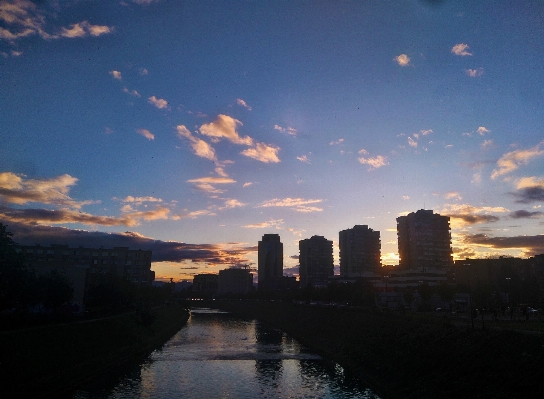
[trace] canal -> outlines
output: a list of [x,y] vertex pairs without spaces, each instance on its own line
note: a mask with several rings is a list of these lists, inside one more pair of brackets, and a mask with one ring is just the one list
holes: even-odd
[[106,398],[311,398],[379,398],[373,391],[354,378],[346,374],[340,365],[326,361],[283,332],[265,325],[255,320],[243,320],[218,310],[201,308],[192,310],[188,323],[159,350],[155,351],[141,363],[126,370],[117,379],[98,382],[80,389],[72,397],[77,399]]

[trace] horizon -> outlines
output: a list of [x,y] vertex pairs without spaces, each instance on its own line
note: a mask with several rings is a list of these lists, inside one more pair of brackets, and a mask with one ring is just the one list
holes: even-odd
[[362,3],[312,2],[182,2],[171,0],[120,0],[98,5],[90,1],[40,2],[7,0],[0,4],[0,72],[4,78],[0,100],[0,220],[14,235],[14,241],[22,245],[76,243],[153,249],[158,255],[152,266],[158,280],[187,280],[200,273],[215,273],[232,265],[257,265],[257,243],[264,234],[278,233],[284,245],[284,275],[298,269],[298,241],[318,235],[332,241],[335,264],[339,263],[338,232],[360,224],[380,232],[382,265],[398,265],[396,218],[423,208],[450,217],[453,257],[457,259],[508,256],[525,258],[544,253],[544,78],[544,4],[536,0],[514,5],[507,1],[371,1]]

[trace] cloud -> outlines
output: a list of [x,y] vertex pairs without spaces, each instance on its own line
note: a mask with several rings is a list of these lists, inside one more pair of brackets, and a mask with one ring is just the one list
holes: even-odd
[[71,24],[69,29],[62,27],[60,36],[68,38],[78,38],[85,37],[89,35],[97,37],[103,34],[107,34],[113,32],[113,28],[106,26],[95,25],[91,25],[88,21],[84,21],[75,24]]
[[544,216],[544,212],[538,211],[534,211],[532,212],[524,210],[519,210],[517,211],[511,212],[509,216],[514,219],[529,219],[540,218]]
[[274,124],[274,129],[279,131],[282,132],[287,133],[290,135],[297,135],[298,131],[298,130],[292,127],[287,127],[285,128],[280,126],[276,124],[275,126]]
[[433,133],[433,130],[431,129],[427,129],[429,130],[420,130],[420,134],[424,136],[428,135]]
[[328,144],[331,145],[337,145],[342,143],[343,141],[344,143],[344,139],[342,138],[338,139],[340,140],[334,141],[332,141]]
[[154,134],[152,134],[149,130],[145,129],[137,129],[136,131],[143,136],[149,140],[154,140],[155,138]]
[[139,225],[141,219],[148,221],[160,219],[167,219],[170,209],[163,207],[158,207],[154,210],[149,211],[126,213],[119,217],[107,216],[99,216],[79,211],[68,210],[64,209],[60,210],[36,209],[18,209],[2,206],[0,206],[0,219],[31,225],[46,224],[68,224],[75,223],[87,225],[118,226],[124,225],[129,227]]
[[143,197],[138,197],[128,196],[123,199],[121,199],[121,202],[126,203],[133,203],[136,205],[140,205],[144,202],[163,202],[163,200],[162,199],[149,196]]
[[225,207],[223,208],[230,209],[238,207],[243,207],[247,205],[235,199],[230,199],[225,201]]
[[25,175],[19,175],[9,172],[2,172],[0,175],[0,201],[10,203],[21,205],[30,202],[37,202],[47,204],[66,206],[77,209],[93,202],[89,201],[78,202],[72,199],[69,195],[70,188],[76,184],[78,179],[67,174],[50,179],[24,179]]
[[245,188],[250,186],[254,184],[253,182],[246,182],[243,184],[243,188]]
[[264,222],[241,226],[245,228],[256,229],[270,228],[272,227],[279,228],[283,223],[283,219],[271,219],[271,220]]
[[264,143],[257,143],[255,147],[247,149],[241,152],[242,155],[252,158],[265,163],[279,163],[280,161],[277,155],[280,149],[279,147],[273,145],[269,145]]
[[410,58],[405,54],[401,54],[394,58],[394,59],[400,66],[404,67],[410,65]]
[[452,53],[459,56],[472,56],[472,53],[471,53],[466,50],[470,48],[469,47],[467,44],[460,43],[455,45],[454,45],[451,50]]
[[224,138],[236,144],[252,146],[253,142],[252,138],[248,136],[241,138],[236,130],[238,125],[242,125],[242,123],[238,120],[226,115],[221,114],[218,115],[216,120],[208,124],[203,124],[199,129],[201,134],[217,139]]
[[519,199],[515,202],[527,204],[535,202],[544,202],[544,178],[538,178],[534,177],[524,177],[518,180],[517,184],[517,188],[518,192],[512,193],[511,194]]
[[58,39],[63,37],[72,38],[91,36],[97,36],[114,32],[112,27],[97,25],[92,25],[88,21],[84,21],[70,25],[70,28],[61,28],[60,33],[56,34],[49,33],[45,30],[46,20],[46,14],[44,9],[34,2],[27,0],[4,0],[0,2],[0,20],[6,27],[0,27],[0,39],[7,40],[12,42],[19,39],[33,35],[38,35],[45,40]]
[[405,200],[409,200],[410,198],[410,196],[405,195],[401,197],[403,198],[401,199]]
[[462,197],[460,193],[455,191],[449,191],[451,192],[447,192],[444,196],[445,199],[454,199],[461,200],[462,198]]
[[481,148],[485,150],[486,149],[493,147],[496,144],[492,141],[494,140],[483,140],[485,141],[481,144]]
[[515,150],[507,153],[502,156],[497,162],[498,169],[493,170],[491,177],[493,179],[498,177],[509,173],[519,168],[519,165],[526,164],[533,158],[540,156],[544,154],[544,140],[534,147],[530,148],[526,150]]
[[243,99],[238,98],[237,100],[237,104],[249,110],[250,112],[252,109],[252,107],[247,104]]
[[225,190],[218,189],[213,185],[218,184],[231,184],[237,182],[231,178],[223,177],[204,177],[195,179],[187,180],[188,183],[193,183],[195,189],[208,193],[213,194],[217,194],[225,192]]
[[122,80],[122,76],[121,72],[114,70],[110,71],[109,74],[113,76],[113,78],[117,79],[118,80]]
[[[388,165],[387,158],[380,155],[379,155],[375,157],[366,157],[368,158],[362,157],[358,158],[359,163],[369,165],[370,167],[368,170],[376,169],[383,166]],[[361,149],[358,153],[362,155],[368,155],[369,153],[365,149]]]
[[142,96],[137,92],[139,91],[134,90],[130,90],[126,87],[124,87],[123,90],[123,92],[127,93],[135,97],[139,98]]
[[475,234],[473,235],[466,235],[462,237],[462,241],[467,244],[475,245],[497,249],[519,249],[524,251],[527,256],[532,256],[544,253],[544,235],[524,236],[500,237],[490,237],[484,234]]
[[310,161],[306,155],[301,155],[303,156],[298,156],[297,159],[302,162],[304,162],[310,164]]
[[295,211],[304,213],[315,212],[320,212],[324,209],[316,207],[306,205],[320,203],[324,200],[320,199],[314,199],[292,198],[279,199],[275,199],[269,200],[262,203],[258,206],[259,208],[272,207],[288,207]]
[[480,68],[476,69],[465,69],[465,74],[470,77],[474,77],[473,78],[482,76],[484,74],[484,70],[483,68]]
[[160,109],[167,109],[168,107],[168,103],[166,100],[158,98],[154,96],[152,96],[148,98],[148,103]]
[[219,244],[190,244],[181,242],[156,240],[134,232],[115,233],[93,232],[82,230],[74,230],[62,227],[38,226],[30,226],[18,223],[11,223],[8,227],[9,232],[14,233],[14,238],[17,243],[23,245],[32,245],[39,244],[45,246],[53,244],[66,244],[73,248],[81,245],[88,248],[100,248],[127,247],[134,249],[152,250],[152,262],[181,262],[188,261],[213,265],[220,264],[226,265],[250,262],[249,256],[258,250],[253,246],[248,246],[241,243]]
[[144,76],[148,74],[148,70],[145,68],[139,68],[139,70],[138,71],[141,76]]
[[452,228],[461,228],[467,225],[496,222],[501,219],[497,216],[491,214],[493,213],[503,213],[510,212],[509,210],[503,207],[477,207],[467,204],[446,204],[444,209],[439,212],[440,214],[451,217]]
[[213,210],[209,209],[203,209],[205,210],[200,210],[178,214],[172,216],[172,220],[177,220],[190,218],[191,219],[195,219],[200,216],[215,216],[216,214]]
[[203,140],[193,136],[189,131],[184,125],[179,125],[176,128],[179,136],[189,139],[192,148],[194,152],[197,156],[205,158],[211,160],[216,160],[216,156],[213,147]]
[[417,148],[418,144],[416,140],[415,140],[411,137],[409,137],[407,138],[409,146],[416,148]]
[[491,131],[483,126],[480,126],[479,128],[478,126],[477,133],[483,136],[484,135],[487,133],[490,133]]

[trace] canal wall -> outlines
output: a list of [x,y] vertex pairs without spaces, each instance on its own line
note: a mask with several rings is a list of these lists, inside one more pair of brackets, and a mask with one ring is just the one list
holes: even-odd
[[394,313],[379,313],[371,309],[352,310],[320,307],[279,302],[251,301],[212,301],[210,306],[229,311],[238,316],[257,319],[283,330],[328,359],[338,362],[349,372],[358,375],[384,398],[519,398],[544,397],[544,385],[541,380],[544,373],[544,343],[542,335],[532,335],[509,331],[488,331],[456,326],[443,317],[424,317]]
[[121,367],[143,358],[155,349],[160,347],[185,324],[189,316],[188,311],[181,306],[173,304],[151,310],[151,317],[143,317],[133,313],[101,319],[57,325],[52,325],[15,331],[0,331],[0,398],[21,398],[48,398],[68,395],[71,390],[94,378],[103,377],[118,372]]

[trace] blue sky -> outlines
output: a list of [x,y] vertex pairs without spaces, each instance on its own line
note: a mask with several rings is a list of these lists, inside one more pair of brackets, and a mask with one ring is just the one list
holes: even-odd
[[0,221],[10,226],[17,242],[28,243],[112,246],[116,244],[155,250],[153,268],[159,277],[188,278],[198,272],[214,272],[232,265],[256,262],[256,242],[266,233],[280,234],[284,247],[286,273],[297,273],[298,240],[321,234],[337,244],[339,231],[361,223],[381,232],[383,264],[397,264],[396,217],[425,207],[451,217],[454,258],[544,254],[544,128],[544,6],[542,2],[477,1],[207,1],[141,0],[107,1],[0,1],[0,7]]

